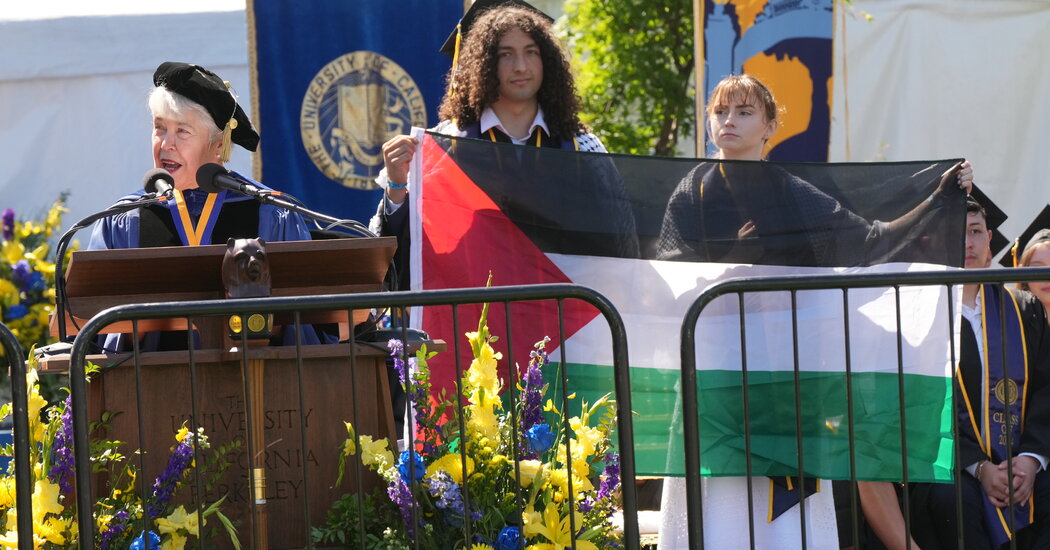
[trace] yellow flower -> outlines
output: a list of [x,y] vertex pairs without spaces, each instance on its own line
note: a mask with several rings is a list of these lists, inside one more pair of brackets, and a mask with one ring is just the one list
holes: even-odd
[[502,358],[502,354],[494,351],[491,346],[486,343],[481,346],[479,354],[472,362],[467,372],[468,394],[474,394],[478,389],[482,389],[492,395],[497,395],[500,391],[500,383],[497,371],[497,361]]
[[45,518],[47,514],[59,514],[63,511],[64,507],[59,503],[60,489],[58,485],[45,479],[41,479],[36,482],[34,492],[32,496],[33,514],[34,522],[39,523]]
[[186,438],[189,433],[188,427],[184,423],[178,431],[175,438],[177,442],[182,442]]
[[188,538],[173,532],[170,539],[163,541],[161,545],[161,550],[184,550]]
[[19,299],[19,290],[13,283],[5,279],[0,279],[0,304],[9,306],[17,303]]
[[541,514],[535,510],[532,504],[529,504],[522,513],[523,534],[528,539],[535,537],[539,532],[539,528],[543,522],[543,518]]
[[[551,470],[547,481],[549,486],[554,487],[563,500],[568,494],[568,471],[564,468]],[[574,465],[572,475],[573,497],[578,500],[584,497],[583,492],[595,489],[587,476]],[[584,462],[583,466],[589,472],[589,468]]]
[[[457,453],[449,453],[434,462],[427,468],[426,477],[431,477],[439,471],[444,471],[457,483],[462,484],[463,480],[462,457]],[[467,470],[468,477],[474,473],[475,465],[472,458],[466,456]]]
[[60,518],[50,517],[44,521],[34,525],[34,534],[39,534],[41,538],[51,543],[60,545],[65,544],[66,540],[64,534],[67,528],[66,522]]
[[389,441],[385,438],[373,442],[372,436],[368,435],[360,435],[361,458],[363,465],[368,466],[372,464],[376,464],[382,466],[390,466],[394,464],[394,458],[392,453],[388,448]]
[[475,543],[471,548],[471,550],[493,550],[495,549],[491,546],[487,544]]
[[520,474],[520,484],[522,488],[528,488],[539,474],[540,476],[543,469],[543,464],[538,460],[522,460],[518,462],[518,467]]
[[42,260],[46,260],[49,249],[49,245],[45,242],[38,246],[38,247],[28,254],[26,259],[30,260],[34,264],[36,264]]
[[23,259],[25,252],[25,247],[19,240],[9,240],[3,242],[2,246],[0,246],[0,254],[7,263],[14,264]]
[[0,508],[9,508],[15,505],[15,478],[12,476],[4,476],[0,481]]
[[164,541],[162,545],[162,550],[181,550],[185,547],[187,540],[186,534],[195,536],[199,536],[199,528],[198,517],[196,513],[187,513],[184,507],[180,505],[167,518],[160,518],[155,521],[160,534],[166,534],[172,537],[168,540]]
[[45,220],[45,225],[50,229],[61,229],[61,222],[63,214],[70,212],[61,201],[56,201],[50,208]]
[[[539,543],[533,546],[538,550],[560,550],[573,547],[572,524],[569,517],[561,517],[558,507],[555,503],[548,503],[542,515],[542,524],[533,528],[536,533],[547,538],[551,543]],[[597,546],[588,541],[576,539],[575,544],[576,550],[598,550]],[[574,511],[575,525],[579,528],[582,524],[582,515]]]
[[493,405],[485,403],[468,405],[467,409],[469,413],[467,425],[467,431],[474,437],[484,437],[498,442],[499,432],[498,419]]
[[[605,439],[604,434],[598,429],[586,425],[577,417],[570,418],[570,425],[575,433],[576,437],[576,441],[580,448],[583,458],[589,457],[594,454],[597,445]],[[576,454],[574,448],[573,450],[574,457]]]

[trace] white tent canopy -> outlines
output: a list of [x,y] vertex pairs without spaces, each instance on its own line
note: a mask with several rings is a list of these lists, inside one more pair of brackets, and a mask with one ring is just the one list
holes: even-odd
[[[150,136],[152,124],[146,102],[155,68],[163,61],[187,61],[206,66],[232,82],[246,110],[251,107],[244,1],[184,1],[171,5],[136,2],[31,2],[8,4],[0,15],[0,166],[0,208],[12,207],[23,218],[45,210],[64,190],[69,192],[71,214],[66,217],[67,225],[112,203],[118,197],[141,186],[142,175],[152,167]],[[250,155],[242,150],[234,155],[230,167],[250,174]],[[86,243],[86,232],[77,237]]]

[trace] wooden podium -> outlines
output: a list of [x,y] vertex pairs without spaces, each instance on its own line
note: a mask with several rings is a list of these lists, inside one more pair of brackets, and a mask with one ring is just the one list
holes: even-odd
[[[295,346],[250,346],[246,349],[228,338],[225,317],[192,319],[202,346],[192,352],[192,369],[189,351],[164,351],[93,356],[87,358],[103,368],[89,383],[89,422],[101,421],[104,412],[115,413],[105,434],[92,434],[125,442],[122,453],[144,450],[144,481],[147,488],[164,469],[177,432],[183,424],[202,426],[214,448],[239,440],[242,446],[225,456],[230,468],[200,496],[192,478],[180,492],[182,502],[192,502],[202,495],[205,506],[226,495],[223,509],[237,524],[245,548],[303,548],[309,544],[308,526],[323,524],[330,505],[343,493],[357,490],[354,474],[339,488],[333,487],[340,450],[347,434],[343,422],[351,421],[359,432],[396,441],[384,346],[344,344],[301,346],[302,363],[297,362]],[[220,267],[227,247],[210,246],[88,251],[74,252],[69,268],[67,289],[70,333],[102,309],[123,304],[224,298]],[[321,295],[379,290],[396,245],[393,237],[266,243],[274,296]],[[339,323],[342,342],[369,311],[354,312],[354,320],[344,311],[301,313],[302,323]],[[138,331],[186,330],[186,319],[139,320]],[[68,370],[68,355],[42,360],[42,369],[52,372]],[[131,322],[107,326],[106,333],[131,333]],[[224,535],[204,542],[206,547],[227,547]],[[379,479],[369,474],[362,488],[369,490]],[[251,439],[254,456],[248,454],[249,426]]]

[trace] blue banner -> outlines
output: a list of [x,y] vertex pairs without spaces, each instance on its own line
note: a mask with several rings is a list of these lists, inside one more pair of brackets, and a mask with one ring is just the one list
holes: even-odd
[[[717,83],[727,75],[745,73],[755,76],[769,87],[781,108],[779,128],[770,141],[769,160],[827,162],[830,135],[831,89],[833,50],[834,14],[832,0],[769,0],[757,2],[749,0],[703,1],[704,49],[705,56],[704,93],[705,104]],[[718,152],[710,142],[707,153],[711,156]]]
[[247,4],[250,57],[253,75],[253,116],[262,137],[253,175],[268,185],[301,199],[309,208],[338,217],[368,222],[382,193],[372,182],[382,167],[381,144],[392,136],[408,132],[410,126],[430,127],[437,122],[436,111],[444,91],[444,79],[452,61],[437,51],[463,14],[463,0],[249,0]]

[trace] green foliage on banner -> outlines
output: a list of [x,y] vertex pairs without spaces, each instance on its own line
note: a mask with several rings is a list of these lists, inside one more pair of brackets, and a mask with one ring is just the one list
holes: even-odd
[[610,152],[665,156],[674,156],[680,138],[691,134],[695,121],[693,75],[694,71],[693,2],[689,0],[568,0],[565,6],[566,24],[562,31],[572,53],[578,89],[583,105],[581,118],[593,128]]

